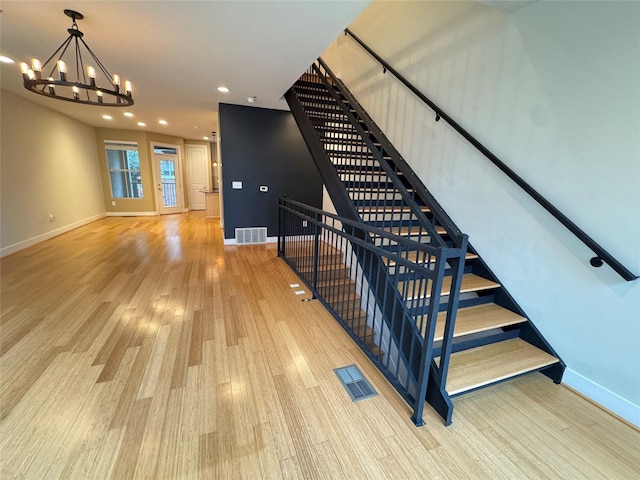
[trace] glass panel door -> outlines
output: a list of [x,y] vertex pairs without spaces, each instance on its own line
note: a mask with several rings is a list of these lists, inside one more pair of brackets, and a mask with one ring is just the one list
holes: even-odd
[[177,200],[176,183],[175,161],[172,159],[159,159],[160,167],[162,190],[163,207],[176,207],[178,204]]
[[161,153],[155,152],[154,156],[156,181],[158,193],[157,197],[158,209],[160,214],[166,214],[181,213],[182,209],[180,175],[178,160],[178,156],[165,153]]

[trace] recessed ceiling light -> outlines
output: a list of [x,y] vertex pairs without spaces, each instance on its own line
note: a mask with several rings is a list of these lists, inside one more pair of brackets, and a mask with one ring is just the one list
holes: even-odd
[[158,123],[162,125],[166,125],[165,126],[169,123],[165,120],[159,120]]
[[142,122],[137,122],[137,125],[141,127],[145,127],[146,125],[146,123]]
[[14,60],[8,57],[1,55],[0,56],[0,62],[5,63],[11,64],[14,63]]
[[203,140],[207,140],[208,142],[209,138],[210,137],[205,136],[201,138],[203,138]]
[[200,127],[196,125],[195,127],[194,125],[194,129],[198,130],[199,128]]
[[129,112],[124,112],[124,116],[129,117],[133,117],[134,115],[133,113]]
[[219,87],[218,86],[217,90],[222,93],[228,93],[229,91],[230,90],[226,87],[223,86]]
[[102,114],[102,118],[106,120],[112,120],[112,116],[107,114],[103,115]]

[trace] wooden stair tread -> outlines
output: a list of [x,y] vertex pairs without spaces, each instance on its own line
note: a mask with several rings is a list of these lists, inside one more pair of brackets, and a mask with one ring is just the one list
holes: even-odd
[[[464,274],[462,278],[460,293],[468,293],[501,287],[500,284],[491,280],[472,274]],[[421,298],[429,298],[431,282],[422,282],[422,287],[420,291],[413,292],[415,280],[407,282],[399,282],[398,289],[402,292],[406,284],[406,291],[409,295],[407,300],[411,300]],[[450,292],[452,276],[444,276],[442,284],[442,292]]]
[[[323,268],[318,267],[318,282],[324,282],[329,281],[333,279],[341,279],[349,276],[349,271],[346,267],[330,268]],[[312,270],[308,273],[313,273]]]
[[[454,334],[453,338],[516,324],[526,322],[526,318],[519,315],[498,305],[493,303],[458,309],[456,319]],[[445,326],[446,312],[439,312],[435,330],[434,341],[440,341],[443,339]],[[427,326],[425,321],[422,334]]]
[[337,314],[341,317],[343,321],[347,322],[347,323],[356,321],[366,320],[367,317],[366,312],[360,309],[359,305],[351,309],[338,310],[334,308]]
[[[319,262],[317,269],[320,275],[327,275],[331,273],[348,272],[348,271],[342,262],[342,258],[341,260],[336,259],[332,262],[327,263],[325,262]],[[308,257],[305,261],[301,262],[299,266],[296,266],[298,272],[303,273],[312,273],[314,269],[313,257]]]
[[557,358],[518,338],[502,341],[468,350],[455,353],[451,355],[446,387],[448,395],[454,395],[503,380],[548,366],[558,362]]
[[[346,187],[346,190],[351,192],[366,193],[376,194],[383,193],[387,194],[392,193],[399,195],[402,193],[393,188],[378,188],[374,190],[370,188],[366,187]],[[409,188],[408,187],[407,191],[412,193],[413,189]]]
[[[367,325],[363,323],[358,322],[355,326],[353,320],[345,320],[345,322],[349,328],[357,337],[361,339],[368,338],[372,338],[376,333]],[[359,319],[365,320],[367,317],[359,317]]]
[[[382,229],[396,235],[403,236],[417,236],[418,234],[429,235],[425,228],[417,226],[408,227],[405,226],[401,227],[387,227]],[[436,226],[435,228],[437,233],[441,235],[446,233],[446,230],[441,226]]]
[[[408,254],[402,256],[415,264],[418,258],[418,251],[411,251],[406,253]],[[419,263],[424,264],[431,263],[435,261],[435,257],[426,255],[424,252],[420,252],[420,258],[423,260]],[[466,252],[465,259],[466,260],[478,259],[478,255],[471,252]],[[395,266],[397,262],[394,260],[389,260],[388,266]]]
[[360,297],[357,292],[351,289],[334,288],[330,286],[319,286],[317,290],[319,294],[323,296],[328,303],[332,305],[337,305],[341,303],[350,302],[354,300],[359,301]]
[[[366,213],[376,212],[383,213],[381,212],[388,213],[400,213],[404,212],[409,213],[412,211],[412,208],[408,206],[378,206],[374,207],[373,206],[369,207],[360,207],[357,209],[361,211],[366,209]],[[430,208],[426,206],[421,206],[420,208],[422,212],[430,212]]]
[[320,288],[340,287],[349,288],[350,285],[355,287],[355,283],[350,277],[346,276],[334,278],[322,278],[319,276],[318,278],[317,287]]

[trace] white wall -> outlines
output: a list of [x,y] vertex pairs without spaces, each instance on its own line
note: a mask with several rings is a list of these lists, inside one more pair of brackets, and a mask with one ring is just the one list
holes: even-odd
[[[373,2],[350,28],[578,225],[632,271],[640,275],[640,32],[640,2],[541,1],[509,14],[475,2]],[[442,121],[435,123],[434,114],[388,74],[351,40],[341,35],[322,56],[361,102],[473,244],[567,364],[564,382],[640,426],[640,280],[626,283],[606,265],[597,270],[589,266],[590,251]]]
[[[104,216],[103,196],[99,169],[95,129],[77,121],[3,90],[1,94],[1,145],[0,158],[1,180],[1,212],[0,255],[6,255]],[[49,221],[50,214],[54,214],[54,222]]]

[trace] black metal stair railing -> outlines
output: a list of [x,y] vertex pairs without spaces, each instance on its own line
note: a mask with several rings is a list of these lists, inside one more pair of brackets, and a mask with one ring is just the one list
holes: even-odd
[[412,84],[400,73],[381,57],[349,29],[345,29],[345,34],[351,37],[383,67],[383,73],[390,72],[414,94],[435,112],[435,121],[444,120],[514,182],[528,194],[590,249],[595,253],[595,257],[591,258],[589,263],[594,267],[599,267],[606,263],[623,278],[629,282],[640,278],[632,272],[581,229],[557,208],[510,168],[493,153],[473,136],[434,102]]
[[[438,389],[429,375],[431,369],[438,369],[437,376],[446,378],[447,362],[442,360],[438,366],[433,361],[434,335],[441,295],[455,296],[456,276],[462,273],[454,270],[451,285],[448,291],[443,282],[447,266],[463,263],[465,252],[462,248],[425,244],[357,221],[353,221],[282,197],[279,202],[278,255],[286,261],[318,299],[323,303],[413,409],[412,419],[416,425],[423,425],[422,414],[428,387]],[[417,252],[418,262],[407,260],[404,254],[408,251]],[[446,329],[453,322],[455,313],[445,318]],[[426,297],[414,300],[421,291],[430,292]],[[399,289],[401,282],[412,287]]]
[[[462,234],[411,169],[347,90],[319,58],[285,95],[287,101],[321,175],[337,212],[340,216],[355,222],[361,222],[413,240],[417,243],[435,246],[454,246],[466,252],[468,237]],[[449,359],[453,346],[453,333],[465,255],[462,260],[454,258],[445,266],[447,275],[452,276],[451,293],[441,301],[440,310],[445,311],[449,327],[440,347],[441,369],[432,361],[431,391],[427,397],[432,405],[437,405],[443,417],[450,420],[453,407],[445,389]],[[402,342],[397,346],[410,360],[409,368],[418,377],[425,365],[409,352],[420,350],[417,337],[402,335],[400,323],[387,321],[392,318],[401,318],[406,305],[401,302],[387,302],[385,298],[395,298],[398,288],[405,290],[412,282],[374,281],[379,287],[371,290],[378,303],[383,306],[382,319]],[[385,279],[393,277],[394,270],[378,256],[369,255],[358,260],[367,279],[372,275]],[[419,263],[423,260],[415,250],[407,248],[399,253],[404,259]],[[412,314],[417,318],[427,306],[415,304]],[[383,238],[380,247],[387,248]],[[386,195],[391,191],[392,198]]]

